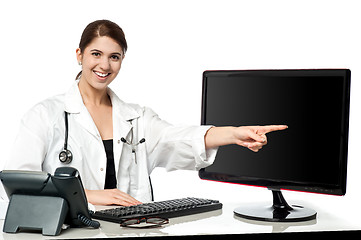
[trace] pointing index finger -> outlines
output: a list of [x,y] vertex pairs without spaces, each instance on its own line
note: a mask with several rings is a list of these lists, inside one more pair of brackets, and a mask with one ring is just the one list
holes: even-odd
[[262,132],[265,133],[269,133],[275,131],[284,130],[288,128],[288,126],[286,125],[269,125],[267,126],[263,126],[262,128]]

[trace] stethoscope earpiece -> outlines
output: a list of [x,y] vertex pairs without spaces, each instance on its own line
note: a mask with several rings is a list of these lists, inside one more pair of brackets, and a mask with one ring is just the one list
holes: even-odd
[[133,148],[140,144],[145,142],[145,138],[142,138],[138,143],[134,144],[129,142],[123,137],[121,139],[122,142],[127,144],[131,146],[133,147],[131,148]]

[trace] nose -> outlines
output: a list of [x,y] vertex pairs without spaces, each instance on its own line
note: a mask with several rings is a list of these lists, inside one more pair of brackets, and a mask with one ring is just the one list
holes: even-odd
[[110,69],[110,62],[108,58],[106,57],[102,57],[99,63],[99,66],[102,70],[107,71]]

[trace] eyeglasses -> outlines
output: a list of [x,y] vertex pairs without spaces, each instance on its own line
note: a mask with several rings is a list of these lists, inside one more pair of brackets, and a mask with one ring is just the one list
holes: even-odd
[[144,218],[136,218],[123,220],[120,224],[120,226],[124,227],[139,228],[149,228],[160,227],[161,225],[168,224],[170,219],[158,217],[146,217]]

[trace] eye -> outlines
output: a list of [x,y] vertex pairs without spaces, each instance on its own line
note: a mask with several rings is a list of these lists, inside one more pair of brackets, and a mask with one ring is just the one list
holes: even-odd
[[98,52],[92,52],[92,55],[96,57],[100,56],[100,53]]
[[116,61],[117,61],[121,58],[117,55],[112,55],[111,58],[112,59]]

